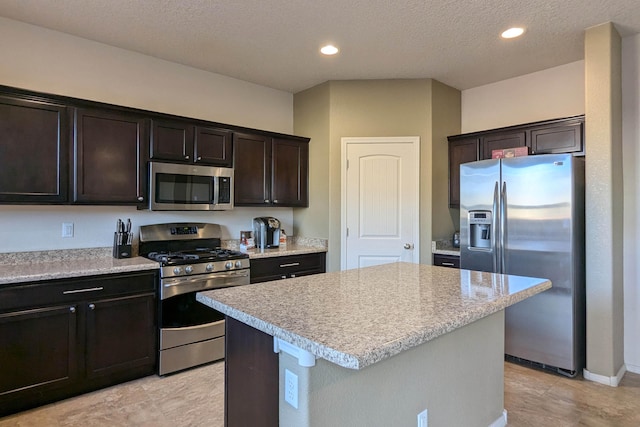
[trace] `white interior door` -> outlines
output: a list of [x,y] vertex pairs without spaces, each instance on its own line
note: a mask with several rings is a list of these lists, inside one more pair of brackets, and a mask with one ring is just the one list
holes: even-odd
[[377,137],[375,138],[342,138],[343,157],[342,190],[342,225],[342,269],[349,269],[399,261],[419,263],[419,137]]

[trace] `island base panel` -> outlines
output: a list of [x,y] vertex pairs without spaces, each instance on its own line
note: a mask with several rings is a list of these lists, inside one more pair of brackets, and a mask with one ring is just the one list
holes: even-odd
[[230,317],[226,317],[225,324],[225,427],[231,427],[250,426],[255,427],[278,427],[279,423],[278,412],[278,356],[273,350],[273,337],[255,329]]
[[282,352],[279,357],[280,396],[283,396],[284,369],[288,369],[297,375],[299,388],[298,409],[294,409],[281,397],[279,402],[280,426],[317,427],[344,425],[352,427],[365,426],[416,425],[417,414],[427,408],[429,427],[448,426],[486,427],[490,425],[502,425],[504,406],[504,312],[503,310],[440,337],[360,370],[346,369],[319,358],[311,369],[299,366],[296,359]]

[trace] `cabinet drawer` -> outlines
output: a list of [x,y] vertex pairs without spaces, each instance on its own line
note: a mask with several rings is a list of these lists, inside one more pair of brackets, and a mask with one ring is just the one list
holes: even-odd
[[324,273],[326,270],[326,252],[316,253],[256,259],[251,260],[251,282],[255,283],[306,275]]
[[3,286],[0,290],[0,312],[25,308],[38,307],[85,300],[93,300],[109,296],[126,295],[140,293],[155,292],[156,286],[156,271],[140,273],[129,273],[113,275],[92,276],[70,279],[64,279],[42,282],[35,282],[10,286]]
[[433,257],[433,266],[440,266],[454,268],[460,268],[460,257],[452,255],[434,254]]

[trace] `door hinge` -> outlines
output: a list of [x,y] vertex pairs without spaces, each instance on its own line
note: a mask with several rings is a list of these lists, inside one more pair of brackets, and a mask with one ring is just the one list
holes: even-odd
[[347,158],[346,165],[346,169],[349,169],[349,161]]
[[349,237],[349,229],[347,226],[346,231],[346,237]]

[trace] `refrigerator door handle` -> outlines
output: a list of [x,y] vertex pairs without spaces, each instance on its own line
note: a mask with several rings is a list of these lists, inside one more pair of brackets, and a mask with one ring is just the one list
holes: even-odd
[[507,191],[506,182],[503,182],[502,189],[500,196],[500,241],[501,251],[500,255],[501,273],[506,273],[506,262],[505,255],[506,251],[507,231],[506,227],[507,221],[506,215],[507,199]]
[[491,246],[493,257],[493,272],[497,273],[501,272],[500,260],[499,256],[500,248],[500,243],[498,230],[499,218],[500,217],[498,207],[499,209],[499,183],[497,180],[494,187],[493,204],[492,210],[493,212],[492,224],[491,225],[493,232],[491,237],[492,247]]

